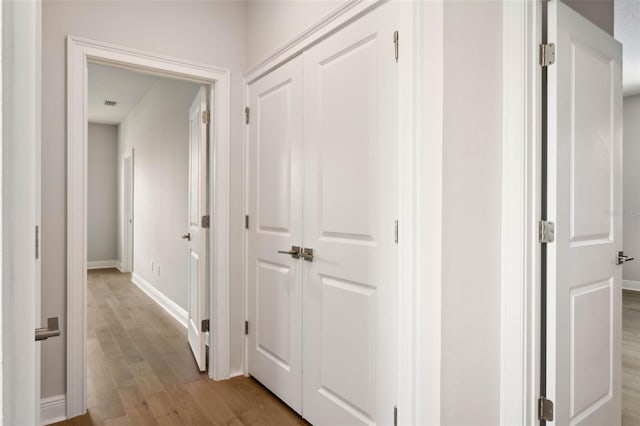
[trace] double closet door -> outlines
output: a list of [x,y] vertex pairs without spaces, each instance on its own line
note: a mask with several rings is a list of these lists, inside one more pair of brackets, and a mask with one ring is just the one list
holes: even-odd
[[392,424],[396,397],[397,259],[396,228],[398,197],[397,68],[393,40],[396,18],[394,4],[383,4],[249,86],[250,111],[248,162],[248,213],[251,219],[248,234],[248,267],[249,373],[314,425]]

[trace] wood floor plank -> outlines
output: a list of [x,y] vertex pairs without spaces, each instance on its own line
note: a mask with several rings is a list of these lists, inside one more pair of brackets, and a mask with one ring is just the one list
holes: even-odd
[[61,426],[190,425],[194,426],[215,425],[303,425],[309,424],[252,378],[239,377],[219,382],[211,381],[206,374],[199,371],[187,342],[186,329],[130,281],[130,274],[124,274],[114,269],[88,271],[87,314],[88,395],[88,414],[55,424]]

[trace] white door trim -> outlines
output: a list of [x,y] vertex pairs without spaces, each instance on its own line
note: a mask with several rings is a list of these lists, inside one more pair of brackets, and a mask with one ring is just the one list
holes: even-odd
[[540,350],[539,333],[540,247],[537,234],[537,224],[540,218],[540,202],[541,90],[541,68],[538,62],[538,49],[541,38],[541,10],[540,1],[518,0],[504,3],[503,18],[503,105],[502,259],[501,312],[500,424],[505,426],[514,424],[533,425],[537,423],[537,397],[539,393],[539,372]]
[[87,65],[88,61],[141,70],[161,75],[177,77],[211,85],[212,110],[216,113],[210,125],[210,145],[209,156],[211,174],[210,189],[210,198],[213,234],[210,243],[210,303],[212,315],[212,349],[210,353],[210,377],[214,379],[224,379],[229,377],[229,179],[230,129],[230,70],[164,56],[77,37],[69,36],[67,40],[67,169],[67,401],[67,418],[84,414],[87,408],[86,365],[86,252],[87,230],[86,222],[87,202],[86,178],[87,174]]
[[[443,114],[443,1],[438,0],[430,2],[399,2],[400,18],[398,29],[400,36],[399,80],[400,118],[399,127],[400,153],[399,276],[398,362],[399,366],[398,391],[398,424],[440,424],[441,309],[442,144]],[[345,3],[322,20],[305,31],[245,75],[244,83],[245,105],[249,104],[248,85],[353,20],[382,4],[386,0],[355,0]],[[243,243],[244,282],[243,289],[244,310],[243,319],[247,319],[247,233],[245,232]],[[248,181],[247,177],[248,129],[246,125],[244,134],[245,182],[245,214],[247,214]],[[243,343],[243,374],[248,375],[248,343],[245,335]]]

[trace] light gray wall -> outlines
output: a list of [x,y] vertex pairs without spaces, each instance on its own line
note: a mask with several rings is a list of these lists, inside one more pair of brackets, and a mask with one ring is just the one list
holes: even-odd
[[[122,176],[122,161],[134,148],[134,264],[133,271],[181,307],[187,310],[188,245],[180,237],[188,231],[189,109],[200,85],[176,80],[159,79],[119,126],[119,175]],[[151,261],[160,266],[160,275],[151,270]],[[120,200],[124,195],[124,187],[120,186]],[[124,225],[120,214],[120,229]]]
[[623,246],[626,254],[635,257],[636,261],[626,263],[623,268],[623,280],[640,281],[640,95],[624,97],[623,110],[623,203],[624,208],[623,229]]
[[117,242],[118,238],[117,229],[117,217],[118,207],[117,186],[118,176],[117,171],[118,127],[113,125],[90,123],[88,127],[88,191],[87,256],[88,262],[118,260]]
[[563,0],[565,3],[595,24],[609,34],[613,36],[614,26],[614,0]]
[[284,45],[309,28],[340,6],[346,0],[249,0],[247,13],[248,19],[247,52],[249,69],[256,66]]
[[443,154],[442,340],[442,425],[499,425],[500,357],[501,246],[502,90],[502,8],[500,2],[492,1],[444,1],[444,103]]
[[[42,52],[42,159],[42,317],[59,316],[63,335],[42,345],[42,398],[65,393],[66,369],[65,349],[66,345],[65,325],[66,319],[66,151],[66,36],[70,34],[231,69],[231,132],[230,253],[230,298],[233,306],[241,306],[242,282],[241,252],[243,209],[243,114],[242,75],[246,69],[246,2],[241,0],[223,1],[79,1],[43,0]],[[238,371],[241,367],[242,336],[232,332],[231,349],[232,368]],[[236,330],[242,331],[241,309],[231,309],[231,325]]]

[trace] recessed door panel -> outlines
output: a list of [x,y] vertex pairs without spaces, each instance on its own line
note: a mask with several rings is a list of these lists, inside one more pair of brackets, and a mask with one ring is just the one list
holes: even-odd
[[302,241],[302,62],[299,56],[248,86],[251,117],[249,128],[248,165],[248,200],[249,228],[247,232],[248,252],[248,315],[249,323],[248,349],[249,373],[262,383],[298,413],[302,412],[302,333],[302,261],[286,253],[294,246],[300,246]]
[[259,95],[257,102],[257,108],[256,115],[258,131],[256,135],[257,141],[258,169],[257,191],[259,208],[258,213],[258,225],[260,231],[286,233],[290,232],[291,196],[292,138],[289,133],[289,129],[291,118],[291,80],[286,80],[279,85]]

